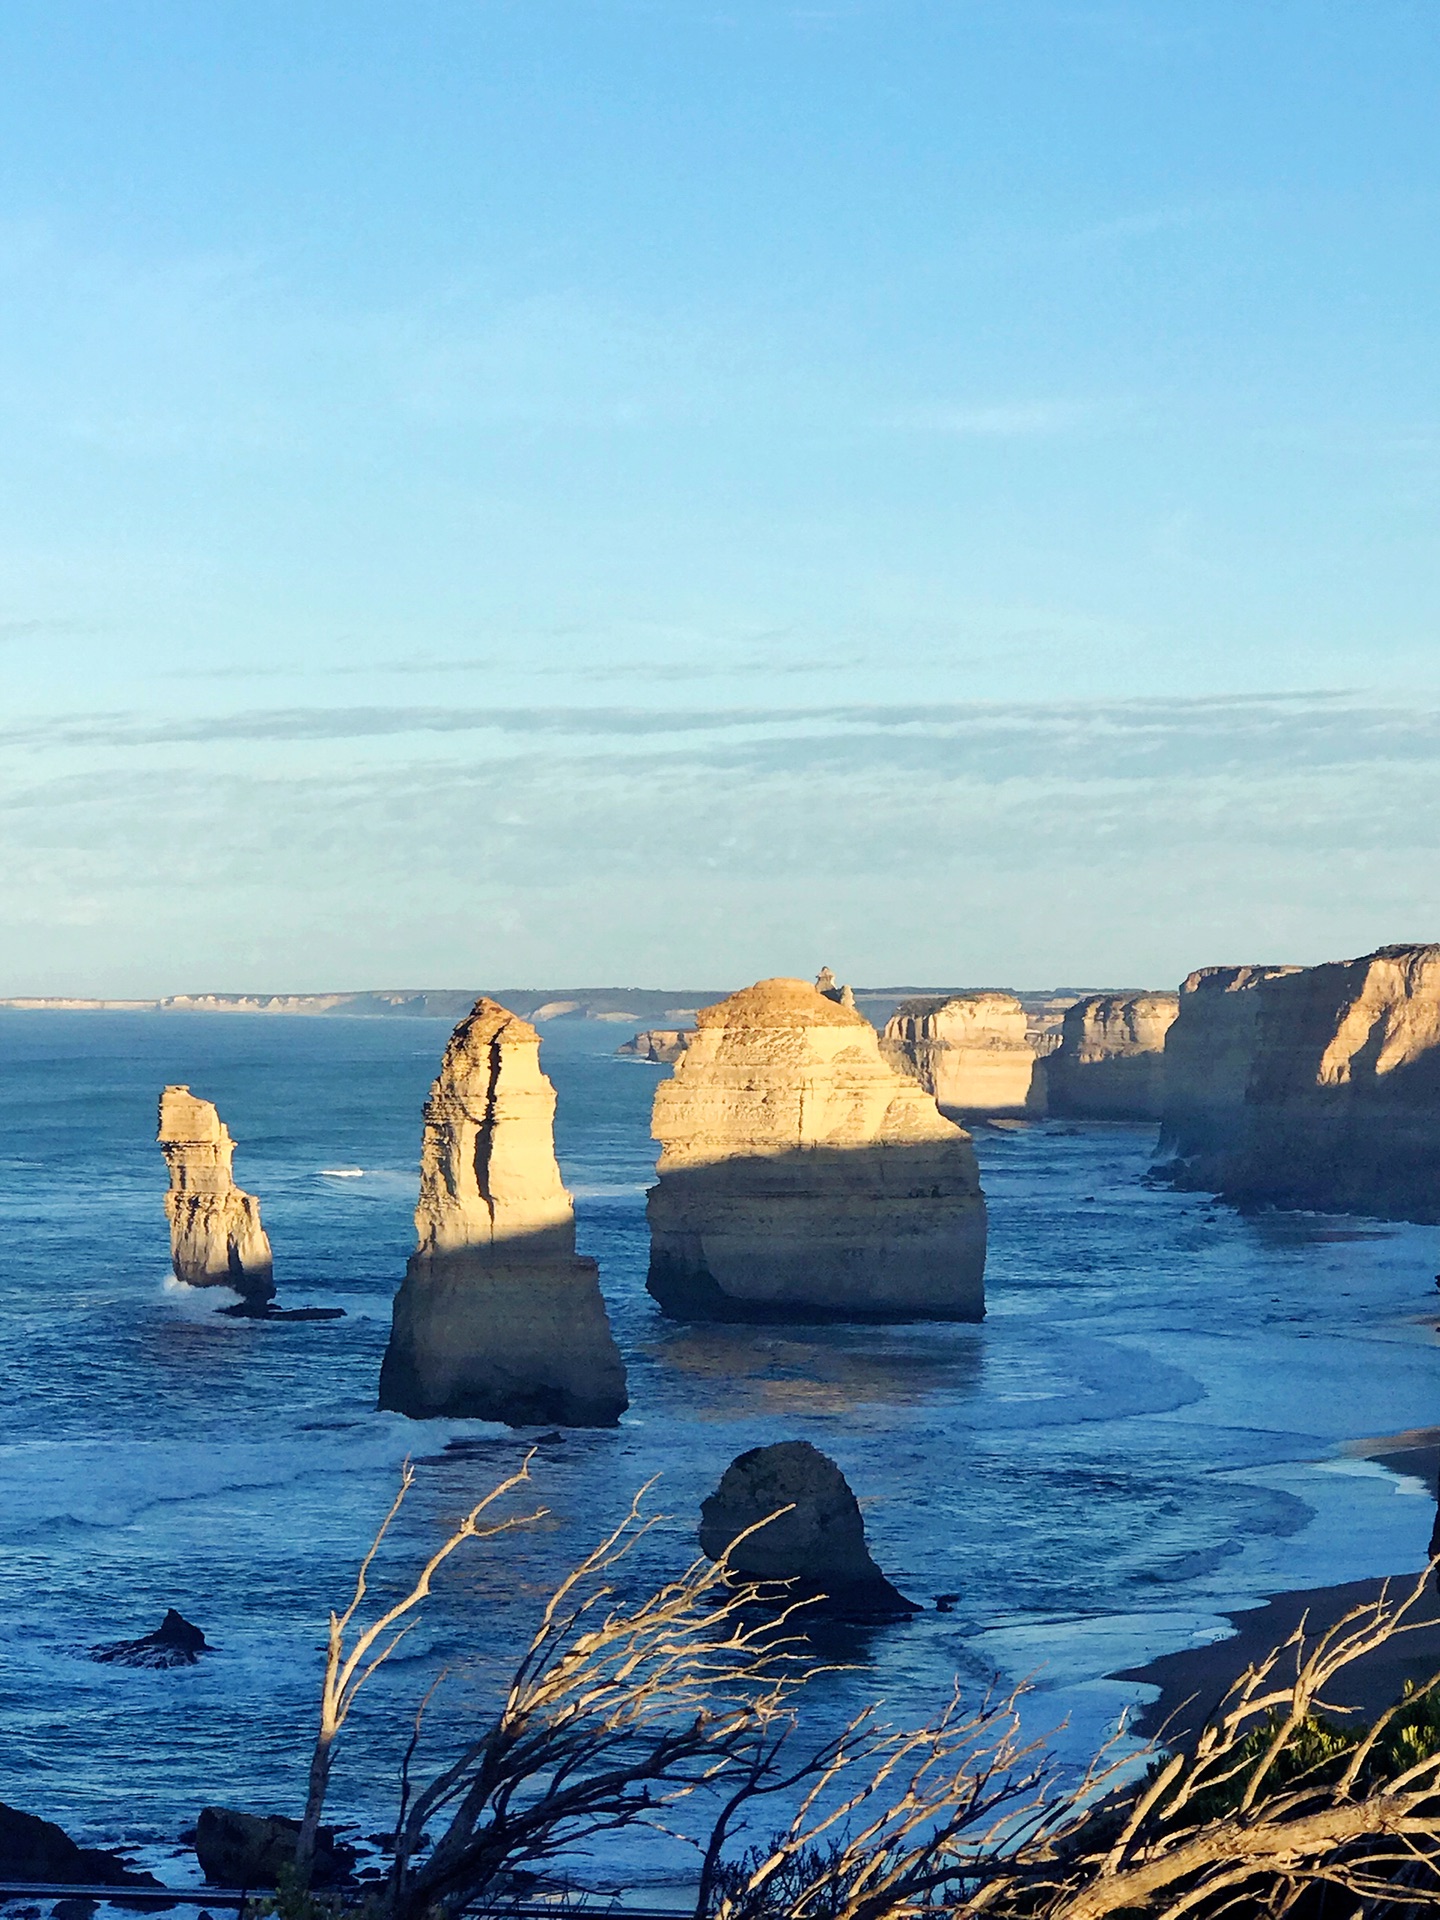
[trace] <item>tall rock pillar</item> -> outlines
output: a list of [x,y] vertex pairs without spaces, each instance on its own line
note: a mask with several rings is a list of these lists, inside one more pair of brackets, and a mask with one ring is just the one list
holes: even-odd
[[767,979],[699,1012],[696,1029],[670,1077],[656,1089],[651,1129],[663,1148],[647,1208],[652,1236],[648,1289],[666,1313],[680,1319],[751,1321],[977,1320],[983,1317],[986,1214],[970,1135],[940,1114],[933,1095],[882,1058],[877,1033],[864,1017],[803,980]]
[[416,1417],[474,1417],[512,1425],[613,1426],[627,1405],[624,1366],[611,1333],[593,1261],[576,1255],[572,1201],[561,1180],[553,1146],[554,1088],[539,1067],[540,1037],[533,1026],[484,997],[453,1033],[425,1109],[416,1249],[394,1303],[392,1329],[380,1377],[380,1407]]
[[259,1200],[237,1187],[231,1173],[235,1144],[212,1103],[192,1095],[187,1085],[168,1085],[161,1091],[157,1138],[169,1169],[170,1187],[164,1200],[171,1231],[172,1266],[177,1279],[193,1286],[230,1286],[254,1302],[267,1302],[275,1293],[271,1247],[261,1223]]

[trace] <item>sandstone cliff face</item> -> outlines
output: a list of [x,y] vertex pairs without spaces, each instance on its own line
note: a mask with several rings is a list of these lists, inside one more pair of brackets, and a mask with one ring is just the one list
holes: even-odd
[[1160,1120],[1164,1108],[1165,1038],[1178,1013],[1179,996],[1173,992],[1090,996],[1065,1011],[1059,1049],[1047,1061],[1050,1112],[1070,1117],[1121,1120]]
[[496,1002],[482,998],[452,1036],[426,1106],[415,1251],[394,1304],[392,1330],[381,1374],[380,1407],[418,1417],[446,1416],[576,1426],[614,1425],[627,1404],[623,1365],[610,1331],[594,1262],[576,1255],[572,1202],[561,1181],[553,1145],[554,1088],[539,1067],[539,1033]]
[[812,1611],[852,1618],[897,1617],[921,1611],[886,1579],[870,1554],[858,1501],[837,1464],[808,1442],[790,1441],[751,1450],[734,1459],[715,1491],[703,1503],[699,1538],[702,1551],[716,1561],[730,1550],[730,1565],[743,1580],[786,1583],[780,1604],[807,1603],[797,1625]]
[[1046,1076],[1025,1009],[1017,996],[1000,992],[979,992],[938,999],[917,999],[903,1002],[886,1024],[881,1042],[882,1053],[895,1068],[912,1074],[942,1108],[968,1117],[1021,1116],[1046,1111]]
[[213,1104],[191,1094],[186,1085],[165,1086],[159,1102],[158,1138],[171,1179],[165,1202],[171,1233],[172,1264],[177,1279],[194,1286],[229,1286],[257,1303],[269,1300],[275,1292],[271,1246],[261,1223],[259,1200],[237,1187],[232,1177],[233,1141]]
[[1191,973],[1178,990],[1177,1016],[1166,1034],[1162,1118],[1158,1152],[1178,1184],[1202,1189],[1220,1184],[1207,1176],[1219,1166],[1214,1157],[1230,1151],[1237,1143],[1256,1046],[1261,991],[1267,983],[1300,971],[1288,966],[1249,965],[1205,968]]
[[981,1318],[984,1308],[985,1209],[969,1135],[939,1114],[933,1097],[882,1059],[875,1031],[863,1017],[800,980],[774,978],[705,1009],[673,1075],[656,1089],[651,1130],[663,1147],[648,1204],[651,1235],[650,1291],[668,1314],[684,1319],[800,1321]]
[[1204,1101],[1183,1097],[1193,1090],[1180,1082],[1168,1104],[1161,1150],[1172,1155],[1174,1177],[1185,1186],[1212,1188],[1241,1203],[1260,1203],[1433,1221],[1440,1215],[1440,945],[1386,947],[1362,958],[1303,969],[1257,969],[1224,985],[1194,975],[1182,992],[1182,1012],[1171,1034],[1187,1029],[1176,1065],[1197,1059],[1209,1030],[1230,1044],[1225,1073],[1203,1080]]

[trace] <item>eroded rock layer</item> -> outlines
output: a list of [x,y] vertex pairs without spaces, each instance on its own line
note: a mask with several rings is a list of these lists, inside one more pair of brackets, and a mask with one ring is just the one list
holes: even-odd
[[1182,1186],[1218,1191],[1236,1202],[1361,1213],[1425,1221],[1440,1221],[1440,945],[1388,947],[1358,959],[1305,968],[1208,969],[1189,977],[1181,991],[1179,1015],[1167,1039],[1167,1100],[1160,1147],[1171,1175]]
[[212,1102],[193,1096],[186,1085],[168,1085],[161,1091],[157,1137],[169,1170],[170,1186],[165,1202],[171,1233],[172,1266],[178,1280],[194,1286],[230,1286],[253,1301],[266,1301],[275,1294],[272,1251],[261,1221],[259,1200],[237,1187],[231,1174],[235,1144]]
[[656,1089],[651,1129],[663,1148],[647,1205],[652,1238],[648,1289],[668,1314],[682,1319],[798,1321],[980,1319],[984,1310],[985,1210],[970,1136],[940,1114],[932,1095],[881,1057],[877,1034],[863,1017],[801,980],[772,978],[704,1009],[672,1076]]
[[1063,1017],[1060,1048],[1046,1062],[1050,1112],[1077,1118],[1124,1120],[1160,1120],[1164,1106],[1165,1040],[1178,1012],[1178,995],[1172,992],[1088,996],[1067,1009]]
[[785,1584],[775,1597],[783,1605],[803,1600],[806,1609],[853,1618],[898,1617],[921,1611],[886,1579],[870,1554],[858,1501],[837,1464],[807,1441],[789,1441],[751,1450],[734,1459],[714,1492],[703,1502],[699,1539],[703,1553],[717,1561],[728,1553],[730,1567],[742,1580]]
[[1018,997],[1008,993],[990,991],[902,1002],[884,1028],[880,1049],[892,1065],[913,1075],[943,1109],[968,1117],[1021,1116],[1046,1111],[1046,1068],[1038,1052],[1026,1011]]
[[560,1178],[553,1145],[554,1089],[538,1063],[540,1037],[532,1025],[483,997],[453,1033],[426,1105],[415,1251],[396,1299],[380,1385],[380,1407],[418,1417],[475,1417],[513,1424],[613,1425],[627,1404],[624,1369],[611,1333],[593,1261],[576,1255],[572,1201]]

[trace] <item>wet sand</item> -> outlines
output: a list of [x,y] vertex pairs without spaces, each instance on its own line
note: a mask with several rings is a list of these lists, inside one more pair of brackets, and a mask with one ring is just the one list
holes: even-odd
[[[1260,1606],[1226,1614],[1236,1629],[1234,1635],[1205,1646],[1176,1652],[1111,1677],[1158,1686],[1160,1698],[1142,1710],[1132,1730],[1174,1743],[1193,1737],[1247,1667],[1289,1638],[1305,1617],[1309,1638],[1324,1632],[1356,1607],[1376,1600],[1387,1582],[1378,1578],[1327,1587],[1278,1593]],[[1410,1616],[1418,1628],[1401,1634],[1339,1675],[1328,1696],[1333,1707],[1371,1718],[1398,1699],[1406,1681],[1423,1682],[1440,1670],[1440,1598],[1432,1589]],[[1427,1428],[1351,1443],[1344,1451],[1351,1457],[1372,1460],[1394,1472],[1422,1479],[1434,1494],[1440,1486],[1440,1428]],[[1418,1581],[1420,1568],[1392,1574],[1389,1584],[1392,1599],[1404,1598]],[[1440,1549],[1439,1519],[1430,1552]]]

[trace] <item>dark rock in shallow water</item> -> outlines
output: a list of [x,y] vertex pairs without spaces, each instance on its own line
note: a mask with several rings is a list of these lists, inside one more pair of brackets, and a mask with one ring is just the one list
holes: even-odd
[[114,1851],[80,1847],[56,1824],[0,1803],[0,1879],[40,1883],[145,1888],[160,1887],[154,1876],[128,1868]]
[[[211,1885],[243,1888],[276,1886],[280,1869],[293,1865],[300,1822],[281,1816],[257,1816],[238,1810],[212,1806],[202,1809],[196,1825],[195,1851],[206,1880]],[[321,1827],[318,1834],[313,1875],[314,1884],[331,1884],[345,1878],[357,1859],[353,1848],[337,1840],[333,1829]]]
[[201,1630],[188,1621],[172,1607],[166,1613],[159,1629],[145,1637],[94,1647],[90,1656],[99,1663],[112,1663],[135,1667],[163,1669],[194,1664],[201,1653],[213,1651]]
[[[858,1502],[837,1465],[808,1442],[791,1441],[749,1451],[732,1462],[715,1491],[703,1503],[699,1538],[702,1551],[716,1560],[730,1548],[732,1569],[746,1580],[787,1583],[782,1603],[805,1600],[807,1614],[850,1619],[900,1618],[923,1610],[891,1586],[870,1555]],[[740,1540],[750,1528],[760,1529]]]
[[344,1308],[325,1308],[315,1307],[283,1309],[272,1301],[258,1302],[247,1298],[239,1302],[216,1310],[228,1317],[280,1322],[314,1322],[335,1320],[347,1316]]

